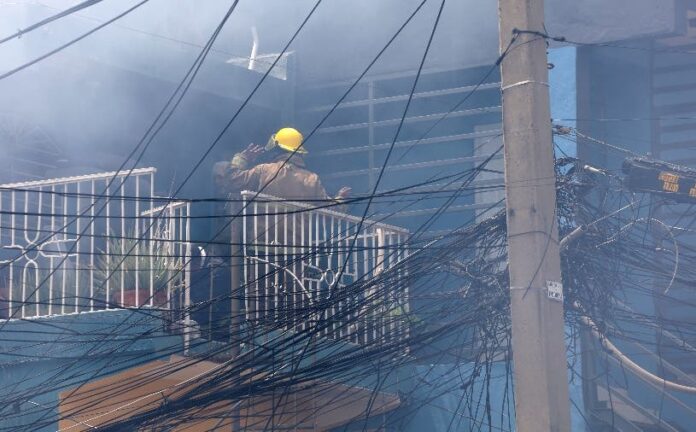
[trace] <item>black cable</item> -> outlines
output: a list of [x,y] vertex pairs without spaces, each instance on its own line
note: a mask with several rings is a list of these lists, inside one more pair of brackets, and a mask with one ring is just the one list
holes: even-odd
[[112,23],[122,18],[147,3],[150,0],[143,0],[130,8],[96,27],[64,44],[30,61],[1,74],[0,75],[0,80],[4,79],[13,75],[71,46],[93,34]]
[[25,35],[52,22],[92,6],[99,3],[104,0],[86,0],[73,6],[47,18],[19,30],[13,34],[1,39],[0,40],[0,45],[15,38],[20,38]]

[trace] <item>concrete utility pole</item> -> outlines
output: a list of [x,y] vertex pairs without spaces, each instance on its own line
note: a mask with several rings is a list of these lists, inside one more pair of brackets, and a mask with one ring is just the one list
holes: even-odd
[[[570,430],[570,417],[566,355],[564,341],[564,326],[556,204],[555,178],[549,100],[546,41],[537,35],[521,33],[501,64],[503,103],[503,119],[509,264],[512,323],[512,342],[516,419],[517,431],[522,432],[566,432]],[[543,0],[499,0],[500,34],[501,53],[508,47],[515,29],[543,32],[544,11]]]

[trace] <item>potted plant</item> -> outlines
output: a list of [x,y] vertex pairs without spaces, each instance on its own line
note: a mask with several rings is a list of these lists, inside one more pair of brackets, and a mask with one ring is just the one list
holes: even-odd
[[105,293],[107,279],[110,287],[109,299],[112,304],[122,307],[139,307],[151,304],[156,307],[161,307],[166,305],[168,299],[167,292],[168,287],[175,287],[182,269],[181,260],[172,253],[173,245],[167,241],[162,240],[164,232],[155,232],[152,239],[142,239],[134,232],[130,232],[124,237],[112,235],[107,240],[108,245],[98,259],[95,282],[101,292]]

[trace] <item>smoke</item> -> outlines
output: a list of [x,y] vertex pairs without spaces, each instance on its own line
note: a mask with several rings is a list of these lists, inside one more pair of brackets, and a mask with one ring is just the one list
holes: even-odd
[[[73,46],[0,82],[0,182],[32,178],[82,174],[116,169],[143,136],[234,0],[152,0],[132,13]],[[355,106],[336,111],[323,125],[346,130],[336,134],[318,132],[309,143],[309,168],[319,171],[330,194],[347,183],[356,193],[369,192],[392,144],[395,149],[380,189],[401,188],[466,171],[499,147],[500,111],[499,75],[494,62],[499,53],[497,1],[463,0],[447,2],[419,83],[408,113],[403,112],[440,3],[429,0],[367,75],[370,84],[361,84],[345,99]],[[318,126],[330,106],[347,90],[422,0],[323,0],[278,67],[183,190],[182,197],[212,197],[211,168],[216,161],[227,160],[251,142],[263,144],[271,133],[283,126],[294,125],[307,132]],[[157,167],[157,193],[166,194],[179,185],[251,91],[313,7],[317,0],[241,0],[211,51],[180,106],[137,165]],[[580,41],[605,41],[674,31],[677,25],[667,18],[676,16],[674,2],[648,0],[616,2],[549,0],[548,32]],[[0,46],[0,72],[10,70],[68,42],[138,3],[134,0],[107,0]],[[448,230],[477,219],[492,202],[482,202],[483,194],[456,188],[468,182],[433,185],[446,191],[405,205],[397,200],[382,213],[398,213],[389,222],[414,229],[424,225],[433,230]],[[0,38],[78,3],[78,0],[0,1]],[[552,58],[556,68],[551,73],[552,97],[560,103],[553,116],[575,118],[575,73],[575,52],[563,51]],[[493,192],[501,173],[491,172],[486,184]],[[400,137],[394,134],[402,116],[415,117],[404,124]],[[363,108],[375,97],[383,99],[369,109]],[[500,167],[500,157],[489,166]],[[353,149],[371,146],[370,152]],[[622,80],[634,71],[615,77]]]
[[[152,0],[139,9],[67,49],[0,82],[0,112],[36,125],[52,137],[71,167],[88,166],[97,169],[114,168],[139,139],[212,32],[232,1]],[[180,109],[144,158],[146,162],[163,166],[171,177],[182,172],[186,162],[197,156],[260,78],[262,74],[248,72],[246,60],[252,52],[252,27],[257,29],[260,70],[274,59],[315,2],[274,0],[261,2],[241,1],[215,45]],[[249,141],[263,141],[271,131],[292,116],[287,101],[295,83],[310,84],[354,79],[419,3],[415,0],[363,1],[353,2],[323,2],[291,50],[292,83],[271,77],[238,124],[231,129],[228,142],[214,157],[226,157]],[[496,56],[496,38],[480,37],[496,28],[494,3],[477,6],[452,2],[442,23],[427,67],[451,67],[460,63],[483,64]],[[0,46],[1,68],[6,71],[35,58],[76,37],[138,3],[132,0],[115,2],[105,1]],[[427,4],[373,70],[374,74],[414,68],[424,48],[424,35],[433,23],[436,4]],[[27,26],[78,3],[74,0],[4,2],[0,21],[5,34]],[[475,24],[484,22],[491,24],[485,28]]]

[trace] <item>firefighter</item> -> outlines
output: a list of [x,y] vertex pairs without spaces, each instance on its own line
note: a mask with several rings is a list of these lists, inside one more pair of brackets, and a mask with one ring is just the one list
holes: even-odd
[[[311,200],[333,199],[340,202],[344,200],[352,190],[348,187],[343,187],[335,197],[330,197],[322,185],[318,175],[308,170],[305,165],[303,157],[307,152],[302,145],[303,137],[301,133],[293,128],[283,128],[271,136],[265,148],[251,143],[245,150],[235,155],[231,162],[221,162],[216,164],[214,176],[216,185],[220,191],[227,195],[244,190],[259,191],[263,188],[263,193],[281,198],[298,201]],[[273,158],[270,162],[253,165],[264,152],[270,152]]]
[[[302,145],[304,136],[294,128],[283,128],[269,138],[266,148],[253,144],[234,156],[230,162],[218,162],[214,168],[214,180],[219,192],[229,198],[238,198],[241,191],[261,192],[265,194],[291,201],[311,201],[312,206],[323,207],[333,201],[339,204],[339,211],[343,210],[341,203],[347,198],[351,191],[350,187],[343,187],[334,198],[329,196],[316,173],[307,169],[303,159],[307,151]],[[244,283],[252,293],[248,302],[247,316],[258,316],[259,322],[280,321],[288,328],[299,324],[294,309],[303,303],[304,289],[295,283],[297,279],[302,277],[302,261],[307,251],[299,246],[304,244],[301,230],[280,218],[268,218],[258,217],[254,223],[247,222],[245,252],[253,258],[243,263],[262,266],[266,275]],[[234,199],[230,199],[226,206],[226,215],[237,215],[242,207]],[[310,226],[309,214],[296,214],[294,220],[298,227],[302,224]],[[246,223],[237,218],[232,224],[232,239],[240,238],[240,223]],[[255,163],[263,153],[271,157],[269,162]],[[241,251],[233,248],[231,256],[236,257],[243,255]],[[232,263],[232,268],[241,265]],[[239,244],[236,239],[232,244]]]

